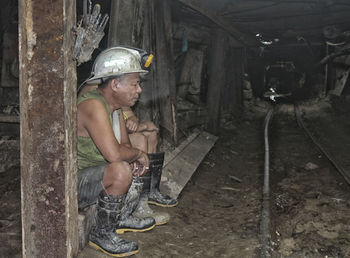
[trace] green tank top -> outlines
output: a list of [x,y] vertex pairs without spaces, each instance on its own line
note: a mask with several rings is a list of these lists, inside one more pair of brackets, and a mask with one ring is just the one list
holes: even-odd
[[[86,137],[78,136],[77,156],[78,168],[80,170],[88,167],[106,164],[107,162],[91,138],[92,137]],[[104,98],[100,95],[96,88],[94,90],[87,92],[83,96],[79,97],[77,101],[77,105],[86,100],[91,99],[98,99],[103,103],[106,108],[109,118],[112,127],[112,117],[110,109]],[[118,110],[118,114],[121,112]]]

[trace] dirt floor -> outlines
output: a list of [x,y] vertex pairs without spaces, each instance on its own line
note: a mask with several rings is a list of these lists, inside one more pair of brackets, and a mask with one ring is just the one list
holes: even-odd
[[[133,257],[260,257],[259,229],[261,206],[264,165],[263,124],[264,117],[261,113],[253,119],[244,120],[227,130],[222,130],[218,141],[199,167],[181,194],[178,206],[173,208],[156,208],[171,213],[171,222],[144,233],[126,233],[121,237],[138,242],[141,251]],[[270,162],[271,184],[271,257],[350,257],[350,188],[334,167],[296,123],[292,106],[278,106],[276,115],[272,118],[270,135],[271,143],[271,158]],[[21,257],[20,199],[19,184],[19,168],[12,168],[1,174],[0,186],[0,235],[2,243],[0,247],[0,257]],[[350,140],[350,128],[346,118],[348,112],[325,112],[323,117],[312,117],[315,124],[319,123],[326,124],[337,123],[344,131],[337,142],[337,135],[332,133],[332,127],[324,127],[318,137],[327,138],[334,137],[327,146],[335,153]],[[88,247],[79,254],[79,258],[109,257]],[[340,152],[337,156],[342,160],[347,159],[346,153]]]
[[[296,124],[293,115],[282,112],[275,117],[272,126],[272,135],[277,136],[272,139],[271,147],[272,151],[271,155],[272,189],[274,202],[273,206],[274,238],[272,255],[276,257],[350,257],[350,188],[344,179],[325,156]],[[350,139],[350,125],[341,114],[325,113],[329,111],[324,109],[321,116],[308,112],[307,126],[310,127],[322,121],[322,123],[328,121],[327,126],[318,127],[318,134],[314,136],[331,155],[342,157],[338,161],[347,161],[350,157],[349,153],[342,153],[341,149]],[[343,125],[347,130],[342,131],[340,136],[333,128],[334,122],[340,129]],[[326,146],[325,140],[332,144]],[[350,172],[349,166],[346,170]]]

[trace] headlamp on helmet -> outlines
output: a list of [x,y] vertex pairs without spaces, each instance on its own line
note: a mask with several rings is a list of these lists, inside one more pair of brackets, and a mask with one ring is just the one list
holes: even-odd
[[154,58],[154,55],[147,52],[145,50],[133,47],[126,47],[137,51],[138,51],[140,56],[140,62],[142,69],[149,69],[150,66]]

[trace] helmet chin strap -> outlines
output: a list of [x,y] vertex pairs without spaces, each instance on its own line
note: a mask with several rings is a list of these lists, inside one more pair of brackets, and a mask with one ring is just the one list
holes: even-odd
[[83,89],[86,84],[86,82],[90,77],[89,78],[85,80],[81,83],[77,89],[77,96],[82,89]]

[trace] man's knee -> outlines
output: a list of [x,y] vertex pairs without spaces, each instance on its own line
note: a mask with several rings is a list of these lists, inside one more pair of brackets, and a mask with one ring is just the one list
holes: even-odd
[[134,133],[129,136],[131,143],[133,147],[141,150],[145,152],[147,152],[148,143],[147,141],[147,137],[141,133]]
[[149,141],[150,143],[157,144],[158,142],[158,132],[156,131],[152,131],[151,133],[150,131],[149,137],[148,135]]
[[153,131],[148,134],[148,153],[152,153],[156,152],[158,143],[158,133],[155,131]]
[[132,180],[132,174],[131,169],[129,163],[125,162],[113,162],[108,165],[105,172],[104,180],[106,185],[111,186],[116,186],[120,187],[121,186],[125,186],[125,187],[130,185]]

